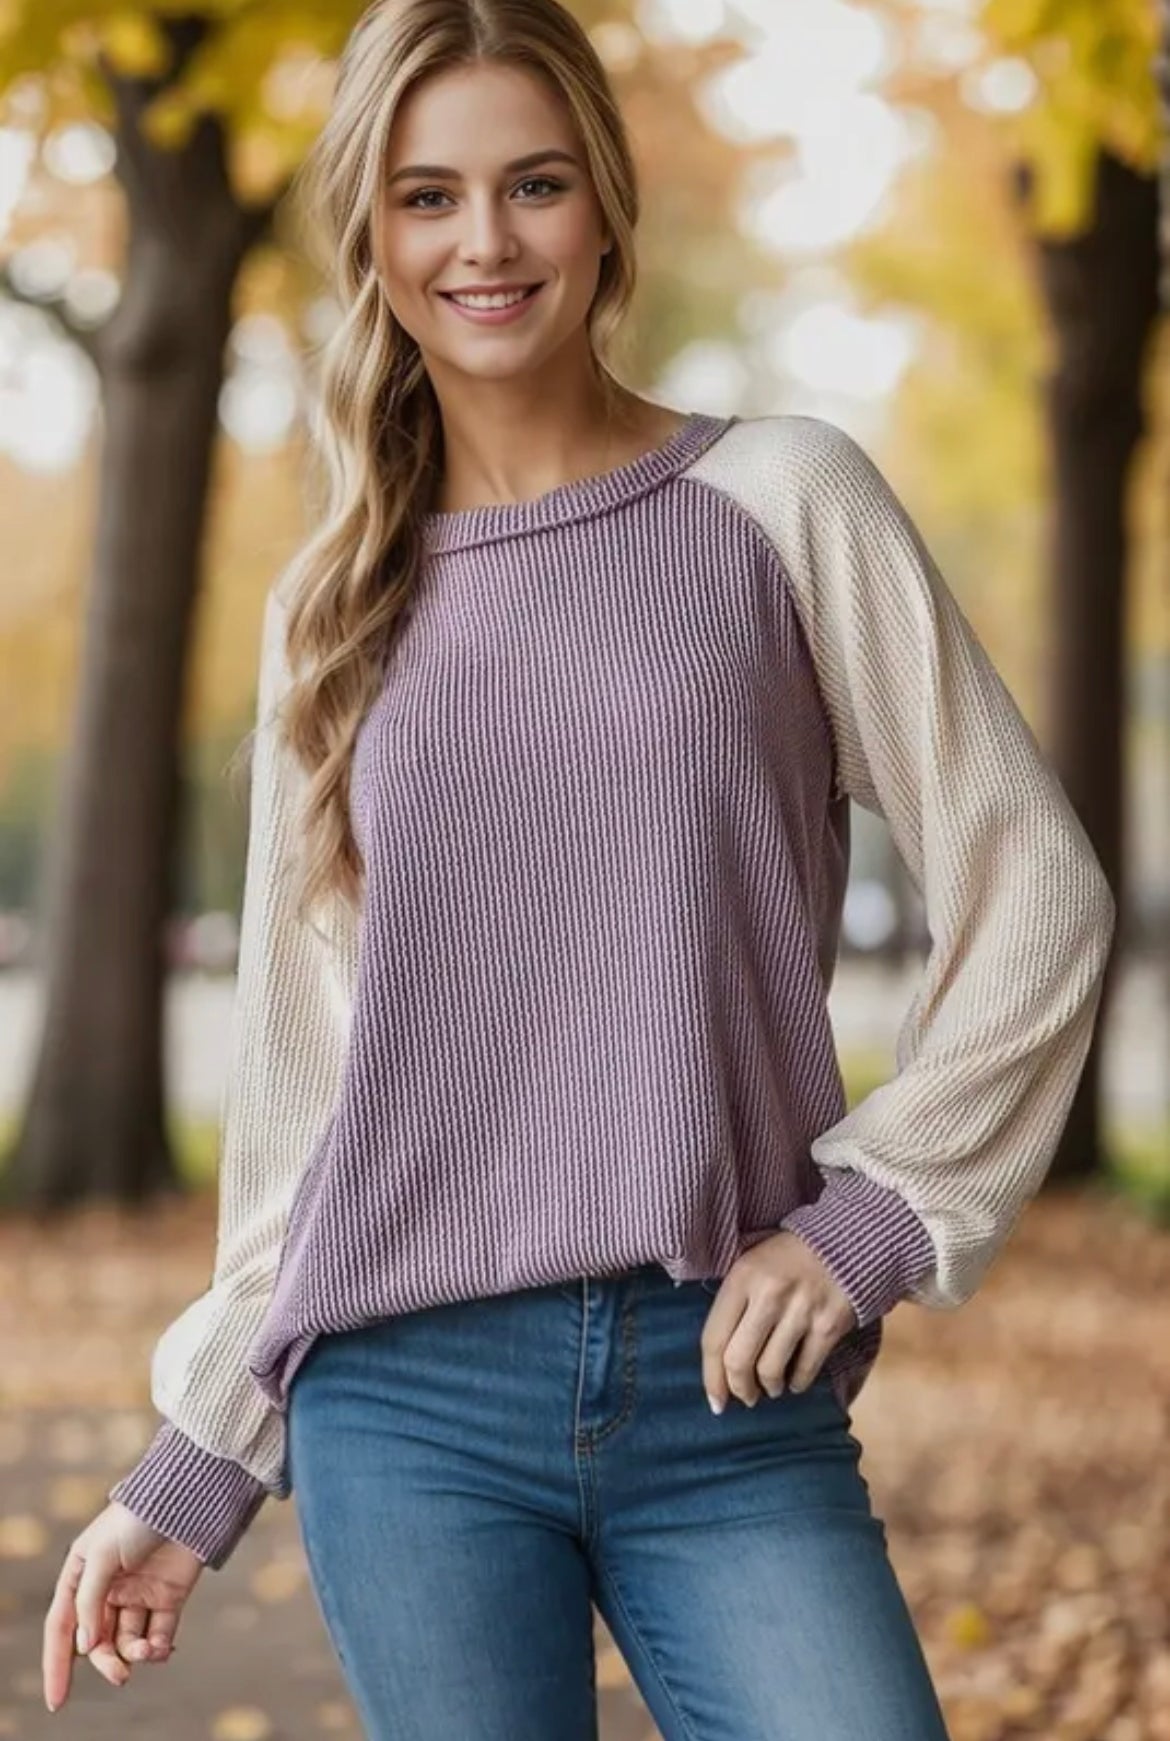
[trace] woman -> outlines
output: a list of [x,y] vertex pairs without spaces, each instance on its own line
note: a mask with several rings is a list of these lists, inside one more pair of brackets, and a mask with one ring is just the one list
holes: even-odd
[[[163,1334],[152,1367],[159,1434],[66,1558],[45,1625],[46,1699],[66,1697],[74,1645],[113,1683],[166,1654],[202,1566],[222,1567],[266,1495],[292,1492],[321,1613],[369,1735],[403,1741],[576,1741],[596,1733],[591,1604],[605,1616],[666,1741],[939,1741],[944,1720],[864,1482],[849,1413],[897,1301],[954,1308],[971,1295],[1049,1165],[1089,1044],[1115,919],[1110,891],[1070,804],[891,489],[854,441],[823,420],[671,413],[624,388],[602,359],[634,287],[635,180],[623,125],[588,38],[555,0],[393,0],[368,9],[346,46],[334,108],[309,168],[346,311],[324,370],[332,497],[323,525],[269,596],[264,629],[247,879],[213,1286]],[[847,1114],[827,1010],[848,860],[850,798],[883,815],[925,901],[933,947],[898,1045],[898,1075]]]

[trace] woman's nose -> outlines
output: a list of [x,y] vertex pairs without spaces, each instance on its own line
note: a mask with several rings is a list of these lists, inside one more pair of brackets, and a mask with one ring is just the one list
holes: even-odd
[[466,208],[464,225],[460,240],[460,252],[463,259],[469,262],[507,258],[515,251],[515,240],[508,211],[491,201],[469,202]]

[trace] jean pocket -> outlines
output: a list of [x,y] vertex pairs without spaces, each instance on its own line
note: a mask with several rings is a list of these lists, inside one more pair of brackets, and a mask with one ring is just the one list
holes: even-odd
[[717,1294],[722,1285],[723,1278],[716,1276],[699,1278],[699,1284],[703,1291],[712,1296]]

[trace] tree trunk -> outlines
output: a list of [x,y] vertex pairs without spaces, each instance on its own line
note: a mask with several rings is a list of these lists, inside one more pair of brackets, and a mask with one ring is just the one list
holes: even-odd
[[[234,271],[209,261],[196,284],[160,245],[139,244],[137,270],[142,280],[128,300],[142,312],[106,350],[99,517],[72,747],[62,786],[57,837],[42,928],[47,1011],[25,1124],[9,1168],[11,1198],[39,1207],[96,1195],[139,1200],[174,1177],[165,1128],[161,1047],[165,928],[170,905],[176,817],[178,747],[185,661],[198,586],[200,548]],[[184,308],[181,342],[150,355],[151,310]]]
[[[109,76],[118,111],[118,165],[127,196],[129,225],[123,299],[93,350],[103,383],[104,433],[97,528],[71,755],[64,775],[41,929],[46,1014],[30,1097],[3,1183],[4,1199],[41,1213],[96,1196],[134,1204],[177,1184],[165,1124],[162,1050],[165,934],[174,881],[180,727],[186,658],[198,589],[203,531],[233,288],[241,262],[271,214],[243,212],[228,184],[220,123],[206,116],[182,151],[156,152],[137,124],[158,83]],[[204,20],[171,20],[177,73],[206,30]]]
[[[1093,843],[1124,915],[1125,753],[1126,493],[1132,455],[1143,433],[1143,369],[1158,310],[1157,181],[1136,173],[1108,154],[1099,159],[1095,211],[1090,229],[1071,240],[1038,244],[1039,279],[1055,339],[1055,363],[1044,392],[1053,466],[1051,754],[1055,767]],[[1087,1177],[1103,1169],[1100,1068],[1105,1009],[1121,952],[1115,944],[1096,1034],[1050,1177],[1053,1181]]]

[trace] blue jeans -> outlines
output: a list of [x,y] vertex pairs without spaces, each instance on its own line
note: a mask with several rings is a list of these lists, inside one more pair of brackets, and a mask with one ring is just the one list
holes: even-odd
[[699,1338],[717,1281],[674,1283],[653,1263],[616,1276],[592,1277],[419,1310],[317,1339],[289,1389],[287,1456],[315,1598],[369,1741],[593,1741],[597,1734],[592,1603],[600,1611],[665,1741],[948,1741],[928,1667],[858,1465],[862,1448],[828,1382],[710,1413],[701,1381]]

